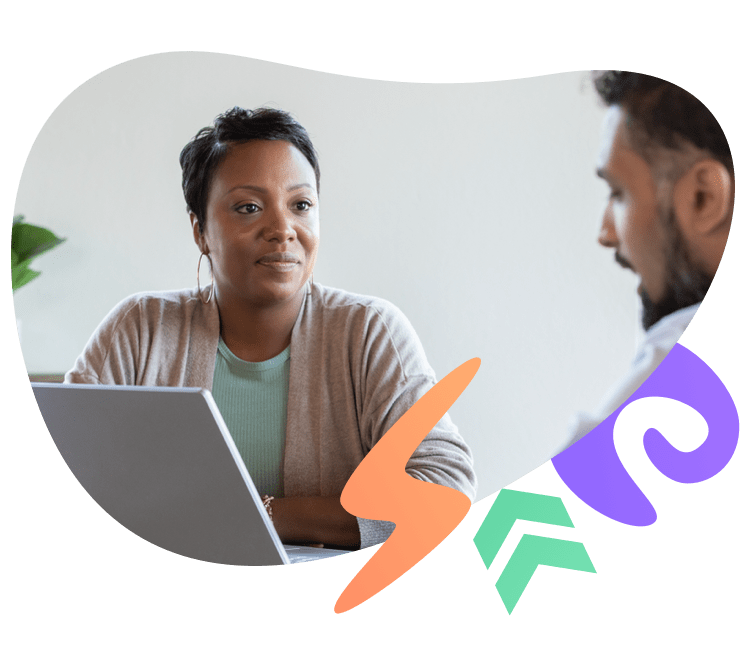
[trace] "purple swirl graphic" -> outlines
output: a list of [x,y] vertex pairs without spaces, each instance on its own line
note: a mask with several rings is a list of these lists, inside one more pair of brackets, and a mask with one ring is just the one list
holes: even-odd
[[655,522],[657,515],[653,506],[624,468],[614,445],[613,429],[620,412],[633,401],[648,397],[664,397],[682,402],[698,411],[708,423],[708,437],[698,448],[689,452],[676,449],[656,428],[649,428],[643,436],[643,446],[651,462],[665,476],[679,483],[695,483],[710,479],[728,464],[736,448],[739,432],[738,414],[731,396],[717,375],[696,354],[677,343],[669,354],[645,382],[611,415],[586,436],[554,458],[552,462],[561,479],[580,499],[604,516],[629,525],[644,526]]

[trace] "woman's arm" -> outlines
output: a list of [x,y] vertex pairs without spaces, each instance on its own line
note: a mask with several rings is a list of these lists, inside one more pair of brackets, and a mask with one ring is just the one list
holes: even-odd
[[[385,434],[436,381],[417,336],[404,315],[391,303],[345,292],[317,287],[315,296],[309,297],[300,328],[293,337],[284,472],[285,493],[292,496],[340,493],[359,463]],[[476,488],[471,452],[446,415],[427,436],[406,464],[407,473],[414,478],[457,489],[473,500]],[[394,528],[394,523],[357,518],[361,546],[365,548],[385,541]],[[383,482],[379,487],[382,491],[388,486]]]
[[[414,404],[436,384],[437,379],[425,356],[424,350],[413,328],[404,315],[394,306],[379,309],[379,318],[371,321],[368,334],[371,338],[365,357],[365,397],[362,404],[361,429],[364,443],[368,452]],[[449,487],[464,493],[473,501],[476,494],[476,478],[471,451],[446,412],[413,452],[406,465],[406,472],[415,479]]]
[[338,496],[307,496],[303,497],[278,498],[271,500],[272,518],[276,531],[284,543],[297,544],[320,544],[348,549],[360,549],[360,534],[356,517],[348,513],[342,506]]

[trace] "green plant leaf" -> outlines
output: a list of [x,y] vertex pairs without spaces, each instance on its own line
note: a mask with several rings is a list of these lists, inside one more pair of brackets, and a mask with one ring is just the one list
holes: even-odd
[[30,265],[34,258],[29,258],[22,261],[19,260],[13,267],[12,265],[12,272],[16,272],[28,269]]
[[21,287],[30,282],[41,274],[41,272],[33,270],[27,267],[23,268],[15,268],[12,272],[12,283],[14,292]]
[[20,260],[24,260],[35,257],[57,246],[65,240],[58,237],[51,231],[45,228],[25,223],[24,221],[13,225],[12,232],[12,249],[15,249]]
[[15,268],[19,262],[19,257],[15,249],[11,248],[12,257],[11,258],[11,264],[12,268]]

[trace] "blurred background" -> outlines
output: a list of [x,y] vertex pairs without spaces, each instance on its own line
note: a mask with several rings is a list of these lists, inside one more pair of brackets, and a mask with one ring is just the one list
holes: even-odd
[[636,279],[595,242],[607,186],[595,178],[595,158],[603,111],[586,72],[477,84],[407,84],[349,78],[232,56],[201,53],[172,53],[145,57],[106,70],[74,91],[49,118],[28,156],[14,211],[29,222],[47,227],[68,241],[33,262],[43,275],[14,293],[15,314],[21,321],[21,345],[29,374],[61,374],[69,369],[100,321],[116,303],[132,292],[193,287],[198,256],[180,187],[179,151],[214,116],[236,105],[250,108],[267,105],[291,112],[308,129],[321,160],[321,246],[314,276],[315,282],[389,299],[412,321],[439,379],[471,357],[482,358],[481,370],[450,412],[473,451],[481,499],[542,464],[563,447],[568,418],[579,409],[592,409],[630,363],[639,333]]

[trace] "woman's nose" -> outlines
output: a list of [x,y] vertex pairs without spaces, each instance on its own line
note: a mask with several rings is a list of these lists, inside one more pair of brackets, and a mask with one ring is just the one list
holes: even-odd
[[602,246],[612,248],[617,247],[618,243],[618,240],[611,210],[611,206],[610,203],[603,214],[599,233],[597,239]]
[[276,241],[283,243],[289,240],[293,240],[296,236],[290,212],[282,209],[273,209],[265,215],[266,225],[264,231],[264,238],[269,241]]

